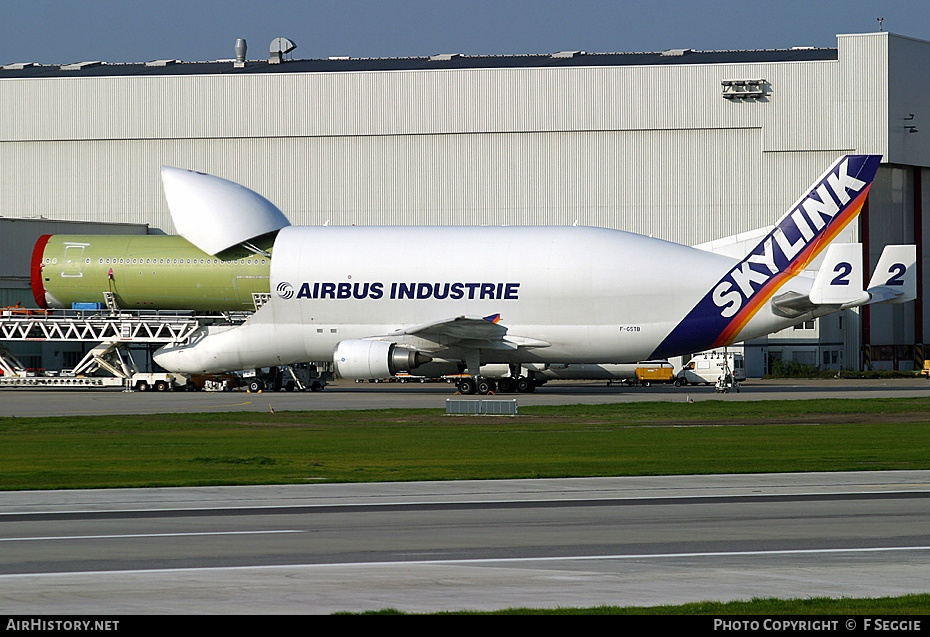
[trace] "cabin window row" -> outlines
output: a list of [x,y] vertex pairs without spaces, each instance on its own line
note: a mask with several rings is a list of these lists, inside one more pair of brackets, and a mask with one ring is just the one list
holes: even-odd
[[[99,258],[99,264],[135,264],[176,265],[266,265],[266,259],[244,259],[229,261],[223,261],[216,259],[173,259],[109,258]],[[57,263],[57,259],[47,258],[44,263],[49,264]],[[84,263],[91,264],[91,259],[87,258]]]

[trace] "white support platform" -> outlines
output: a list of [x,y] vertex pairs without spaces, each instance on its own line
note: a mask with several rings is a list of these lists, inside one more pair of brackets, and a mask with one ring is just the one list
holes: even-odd
[[18,314],[3,312],[0,316],[0,341],[44,341],[97,342],[114,341],[132,343],[173,343],[185,341],[201,324],[200,318],[187,314],[135,313],[121,312],[117,314],[87,312],[61,311],[46,313],[35,311],[30,314]]
[[[138,372],[128,348],[132,344],[176,343],[185,341],[204,323],[230,319],[228,317],[200,316],[188,313],[112,311],[46,311],[15,308],[0,311],[0,387],[122,387],[144,391],[151,388],[160,391],[172,388],[178,380],[172,374],[164,372]],[[68,376],[31,373],[1,341],[37,342],[50,341],[96,343]],[[109,376],[94,375],[101,371],[106,372]]]

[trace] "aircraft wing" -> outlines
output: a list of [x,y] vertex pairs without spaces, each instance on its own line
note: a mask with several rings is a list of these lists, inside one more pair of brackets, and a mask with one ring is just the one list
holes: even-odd
[[499,323],[500,315],[492,315],[487,317],[463,316],[405,328],[397,331],[390,335],[393,338],[400,336],[410,336],[434,344],[435,348],[460,347],[483,349],[516,349],[520,347],[549,347],[549,343],[541,340],[515,336],[508,337],[508,328]]

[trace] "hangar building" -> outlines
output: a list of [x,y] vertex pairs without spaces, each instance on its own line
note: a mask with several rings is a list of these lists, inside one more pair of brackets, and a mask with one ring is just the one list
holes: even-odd
[[[758,376],[777,361],[797,361],[830,369],[911,368],[922,361],[927,331],[924,216],[930,201],[930,43],[884,32],[837,36],[837,48],[729,51],[670,50],[658,53],[598,53],[566,51],[543,55],[481,56],[450,54],[398,59],[288,59],[276,38],[267,57],[200,62],[161,60],[139,63],[84,62],[60,65],[7,63],[0,70],[0,218],[146,225],[154,232],[174,233],[160,183],[159,166],[170,165],[211,173],[244,184],[271,199],[296,224],[588,224],[628,230],[688,244],[700,244],[773,223],[838,155],[849,152],[882,154],[884,158],[866,210],[846,239],[864,243],[870,272],[885,244],[917,242],[921,298],[915,303],[843,312],[746,344],[747,372]],[[0,287],[23,289],[29,269],[3,261]],[[3,225],[2,245],[32,243],[35,226]],[[417,246],[398,246],[398,259],[416,258]],[[534,254],[501,255],[533,261]]]

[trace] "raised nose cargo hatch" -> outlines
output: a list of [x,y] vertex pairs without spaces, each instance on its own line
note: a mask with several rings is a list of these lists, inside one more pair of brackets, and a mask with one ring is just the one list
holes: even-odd
[[179,234],[206,253],[214,256],[224,250],[259,236],[276,231],[291,224],[282,212],[271,202],[252,190],[228,180],[203,173],[163,165],[161,172],[166,198],[172,219]]

